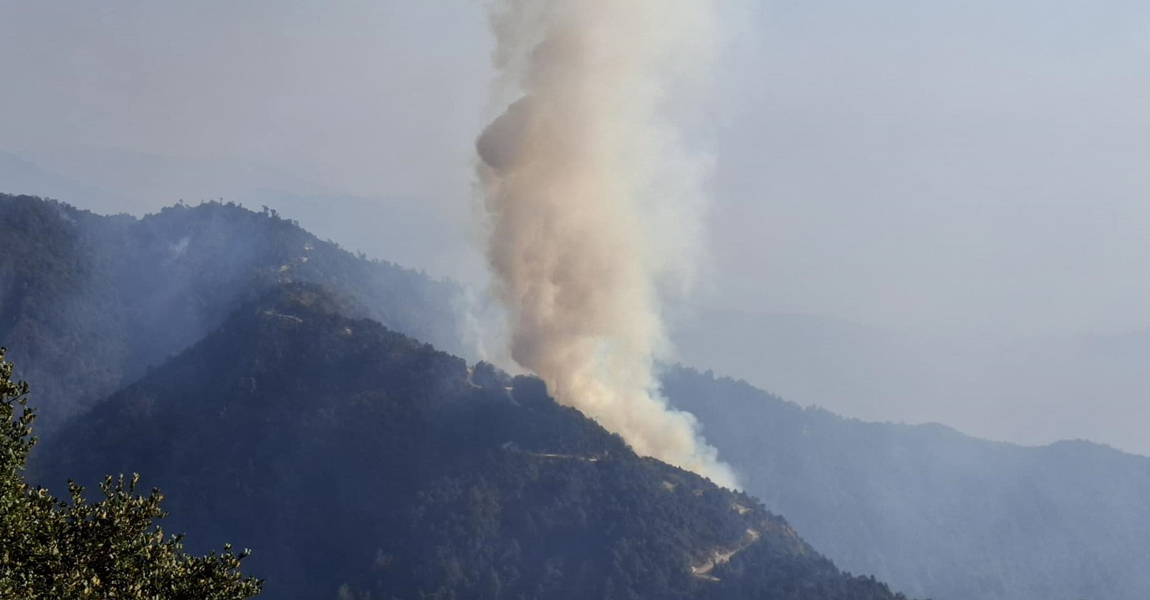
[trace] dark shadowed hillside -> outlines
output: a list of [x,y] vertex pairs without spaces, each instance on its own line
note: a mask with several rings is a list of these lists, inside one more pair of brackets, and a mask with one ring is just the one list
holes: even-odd
[[[179,205],[144,218],[104,217],[39,198],[0,196],[0,340],[34,386],[55,462],[84,459],[58,475],[136,470],[179,492],[175,518],[214,543],[245,531],[267,576],[325,590],[346,582],[360,590],[394,585],[415,590],[454,568],[404,581],[381,578],[360,556],[400,556],[376,539],[428,539],[423,521],[386,521],[361,533],[362,524],[443,501],[442,515],[473,511],[471,489],[496,489],[500,514],[551,510],[552,497],[540,489],[578,493],[545,519],[571,520],[635,481],[655,482],[656,463],[624,472],[609,484],[579,479],[608,466],[597,453],[622,452],[620,442],[575,413],[553,405],[533,379],[515,379],[513,404],[496,372],[481,368],[468,379],[465,363],[369,324],[349,325],[346,337],[309,324],[340,320],[329,312],[366,318],[458,354],[463,347],[454,304],[459,288],[392,265],[351,255],[267,211],[257,213],[230,204]],[[744,485],[837,563],[854,572],[872,573],[908,593],[948,600],[1038,598],[1142,598],[1150,583],[1150,461],[1079,441],[1032,449],[985,442],[940,426],[912,427],[847,420],[818,409],[806,410],[741,383],[674,369],[666,379],[666,392],[677,405],[698,415],[707,437],[741,473]],[[312,318],[251,303],[284,284],[303,281],[335,291]],[[713,569],[744,573],[700,590],[758,585],[757,554],[775,546],[754,544]],[[512,585],[496,560],[454,549],[460,539],[437,540],[460,565],[486,565],[453,581],[451,590],[474,590],[482,569],[495,569],[502,587]],[[697,556],[700,547],[740,548],[746,526],[721,539],[691,532],[672,554]],[[501,523],[490,540],[540,534],[540,519]],[[1134,369],[1144,340],[1132,338],[1128,345],[1100,345]],[[675,562],[622,568],[624,572],[652,569],[656,581],[674,581]],[[584,532],[614,530],[623,509],[587,522]],[[236,313],[226,328],[173,363],[159,368]],[[298,549],[311,544],[340,559],[325,564]],[[81,416],[66,437],[52,435],[72,414]],[[379,396],[418,399],[415,405],[375,403]],[[376,348],[370,360],[352,352],[352,341]],[[552,589],[523,574],[519,590]],[[784,364],[817,363],[815,354],[796,353]],[[88,416],[85,410],[115,392],[115,399]],[[530,485],[519,480],[523,468],[540,474]],[[219,519],[213,511],[229,511],[235,501],[235,519]],[[253,502],[272,508],[253,518]],[[628,545],[648,535],[631,529]],[[308,579],[324,569],[339,577]],[[374,330],[374,347],[360,338]],[[411,561],[434,562],[429,553]]]
[[45,416],[40,430],[51,433],[64,418],[80,410],[197,341],[240,304],[287,280],[319,283],[348,300],[350,310],[450,351],[461,352],[456,306],[459,288],[394,265],[350,254],[270,212],[254,212],[232,204],[177,205],[140,219],[125,215],[104,217],[54,201],[25,196],[0,195],[0,339],[12,348],[11,358],[22,367],[21,377],[42,382],[40,396]]
[[1150,585],[1150,460],[1087,442],[1060,442],[1046,447],[1025,447],[979,440],[939,425],[910,426],[849,420],[817,408],[805,409],[742,382],[679,368],[664,375],[665,392],[676,406],[693,412],[703,424],[708,438],[738,471],[748,492],[762,499],[768,508],[785,515],[804,537],[846,569],[872,573],[906,593],[946,600],[1081,599],[1142,600]]
[[43,464],[52,485],[68,474],[87,480],[105,472],[134,471],[171,494],[169,529],[198,532],[191,544],[209,547],[225,537],[255,550],[246,570],[267,580],[267,598],[711,598],[892,599],[880,582],[843,575],[751,497],[721,489],[700,477],[633,454],[621,441],[572,409],[555,405],[536,378],[510,378],[483,364],[469,370],[465,362],[371,322],[343,317],[341,304],[315,287],[293,285],[260,302],[245,304],[208,337],[73,422]]

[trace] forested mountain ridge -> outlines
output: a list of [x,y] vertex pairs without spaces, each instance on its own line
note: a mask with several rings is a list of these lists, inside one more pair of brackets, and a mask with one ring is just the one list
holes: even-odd
[[510,378],[483,363],[470,370],[465,362],[368,320],[346,318],[340,302],[316,287],[292,284],[239,308],[206,338],[74,421],[48,452],[40,470],[52,485],[68,475],[84,480],[105,472],[140,471],[145,485],[158,485],[171,495],[169,528],[197,532],[188,542],[210,547],[224,537],[255,550],[244,570],[266,579],[269,598],[575,598],[705,598],[892,599],[885,584],[844,575],[750,496],[724,490],[695,475],[633,454],[620,440],[574,410],[554,404],[536,378]]
[[12,349],[10,355],[26,379],[38,381],[44,417],[39,428],[49,436],[64,419],[140,376],[148,366],[156,365],[200,339],[242,303],[285,281],[317,282],[348,300],[349,309],[455,353],[462,351],[457,306],[461,289],[389,263],[352,255],[330,242],[320,241],[293,222],[279,218],[273,211],[253,212],[237,205],[212,202],[197,206],[177,205],[139,219],[127,215],[101,216],[53,200],[0,194],[0,336]]
[[[805,539],[847,570],[873,574],[908,593],[941,599],[1088,598],[1141,599],[1150,585],[1150,487],[1147,460],[1083,442],[1066,442],[1043,448],[1025,448],[973,439],[941,426],[913,427],[843,419],[823,410],[802,408],[736,382],[672,369],[665,378],[666,392],[677,405],[698,415],[708,439],[740,470],[744,484],[772,510],[787,517]],[[459,288],[392,265],[350,255],[273,214],[221,203],[173,207],[148,217],[101,216],[35,197],[0,196],[0,336],[24,377],[34,383],[43,424],[58,426],[204,337],[238,308],[289,281],[315,281],[336,292],[329,312],[374,318],[397,330],[458,354],[462,344],[455,306]],[[735,569],[759,547],[754,544],[722,568]],[[124,458],[120,470],[143,470],[151,456],[142,450],[143,466]],[[481,368],[471,379],[478,384],[488,372]],[[234,538],[220,527],[216,540]],[[40,450],[50,453],[56,435]],[[563,427],[542,428],[555,436]],[[466,365],[456,359],[454,373]]]
[[870,573],[911,595],[929,595],[939,600],[1014,600],[1019,598],[1143,600],[1150,582],[1150,459],[1083,441],[1062,442],[1042,447],[1025,447],[976,439],[940,425],[913,426],[846,419],[819,408],[804,408],[742,382],[675,367],[663,375],[664,391],[675,406],[696,414],[719,453],[736,468],[747,491],[787,518],[805,538],[845,569]]

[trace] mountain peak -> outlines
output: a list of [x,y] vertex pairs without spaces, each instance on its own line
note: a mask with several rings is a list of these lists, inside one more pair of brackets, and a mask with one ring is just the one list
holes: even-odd
[[334,594],[340,586],[376,596],[583,598],[591,597],[732,598],[786,591],[798,598],[892,598],[883,584],[843,575],[802,541],[785,521],[745,494],[725,490],[696,475],[635,454],[620,440],[574,409],[556,404],[536,377],[510,377],[483,363],[469,369],[465,362],[369,320],[345,317],[339,300],[316,285],[294,283],[281,286],[238,308],[204,339],[97,406],[62,435],[43,466],[48,478],[134,470],[170,494],[171,525],[199,533],[188,547],[210,546],[225,536],[254,550],[248,570],[266,579],[270,597]]

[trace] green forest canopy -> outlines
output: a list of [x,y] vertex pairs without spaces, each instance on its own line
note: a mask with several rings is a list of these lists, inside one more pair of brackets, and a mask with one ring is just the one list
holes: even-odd
[[27,457],[37,440],[31,435],[35,412],[28,405],[28,383],[12,381],[13,365],[4,360],[5,349],[0,349],[0,548],[0,598],[67,600],[93,598],[200,600],[242,600],[260,593],[261,581],[242,575],[238,569],[247,551],[235,555],[229,545],[220,553],[196,558],[185,553],[179,536],[168,536],[154,523],[164,516],[161,493],[155,488],[146,496],[136,494],[138,475],[130,479],[106,477],[100,488],[104,498],[93,503],[85,500],[82,487],[70,483],[68,501],[59,501],[43,488],[29,486],[22,477]]

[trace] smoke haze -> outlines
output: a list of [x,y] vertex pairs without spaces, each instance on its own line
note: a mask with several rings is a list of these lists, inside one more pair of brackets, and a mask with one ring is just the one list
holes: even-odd
[[706,64],[714,34],[710,1],[694,0],[669,4],[647,0],[600,2],[507,0],[492,6],[491,21],[497,40],[493,60],[498,73],[495,99],[519,96],[481,135],[476,146],[482,162],[478,170],[492,224],[488,254],[497,293],[510,312],[510,356],[520,365],[539,374],[559,401],[577,407],[625,439],[636,451],[706,475],[722,485],[735,486],[733,472],[700,437],[693,416],[669,409],[658,394],[653,361],[668,355],[659,302],[659,289],[689,280],[703,204],[700,186],[705,164],[689,154],[664,114],[669,88],[687,83]]
[[[1150,324],[1150,277],[1146,277],[1150,222],[1150,111],[1150,3],[1108,0],[916,2],[909,0],[798,2],[733,2],[714,2],[723,37],[698,117],[707,127],[683,130],[688,146],[703,145],[714,155],[708,186],[707,252],[686,310],[665,314],[683,363],[749,379],[800,403],[815,404],[856,418],[943,422],[978,436],[1026,444],[1082,437],[1146,454],[1150,449],[1142,424],[1149,420],[1143,349],[1130,355],[1069,349],[1052,363],[1044,340],[1100,335],[1144,340]],[[265,204],[344,247],[485,289],[488,277],[483,245],[470,237],[476,133],[519,95],[520,67],[502,70],[499,101],[484,105],[493,75],[486,0],[239,3],[221,0],[180,3],[0,0],[0,66],[8,93],[0,97],[0,192],[48,195],[97,212],[144,214],[174,203],[221,197],[255,207]],[[692,344],[715,312],[850,323],[895,336],[842,348],[820,327],[772,327],[777,337],[755,339],[745,325],[729,328],[723,356]],[[949,343],[903,346],[904,338],[1004,349],[1012,360],[985,360]],[[711,35],[675,58],[704,57]],[[866,367],[880,358],[893,367],[877,372]],[[678,201],[645,208],[682,210]],[[522,38],[521,62],[535,40]],[[674,239],[674,227],[648,226]],[[852,374],[840,381],[821,367]]]

